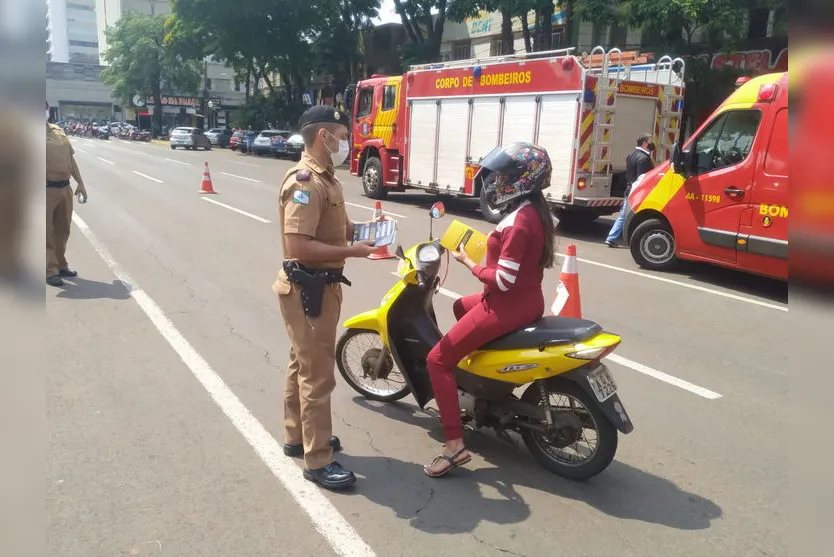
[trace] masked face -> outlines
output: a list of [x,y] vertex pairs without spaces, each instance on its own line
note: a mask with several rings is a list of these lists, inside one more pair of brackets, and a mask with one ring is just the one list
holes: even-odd
[[649,143],[646,148],[647,148],[648,151],[652,153],[655,153],[656,149],[656,145],[653,143]]
[[327,134],[329,141],[325,141],[325,145],[331,155],[331,159],[334,166],[337,167],[344,163],[349,154],[349,145],[347,139],[340,139],[328,131]]

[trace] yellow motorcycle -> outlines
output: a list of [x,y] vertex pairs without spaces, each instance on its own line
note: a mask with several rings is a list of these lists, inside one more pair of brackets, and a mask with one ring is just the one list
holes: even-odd
[[[605,332],[595,322],[565,317],[545,317],[539,321],[488,343],[461,361],[455,374],[463,420],[468,429],[487,427],[495,430],[499,437],[514,444],[508,432],[517,431],[538,463],[551,472],[568,479],[583,480],[601,473],[614,459],[618,443],[618,430],[626,435],[633,430],[633,425],[617,393],[617,386],[610,372],[601,360],[618,346],[622,338]],[[397,272],[400,279],[382,299],[378,308],[353,317],[344,323],[346,330],[337,344],[336,357],[339,371],[349,385],[367,399],[391,403],[412,394],[422,410],[434,396],[426,364],[427,354],[441,338],[432,300],[439,286],[442,255],[447,251],[438,240],[433,240],[430,226],[429,241],[417,244],[406,252],[398,245],[396,253],[400,261]],[[431,207],[432,222],[446,213],[441,202]],[[515,394],[516,390],[526,385],[519,399]]]

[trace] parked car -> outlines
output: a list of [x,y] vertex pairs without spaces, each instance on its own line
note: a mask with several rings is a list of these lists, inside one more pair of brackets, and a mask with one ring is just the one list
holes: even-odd
[[241,131],[237,139],[233,143],[229,143],[231,148],[238,150],[242,153],[247,153],[254,140],[258,136],[258,132],[249,130],[251,131]]
[[295,161],[301,160],[300,159],[305,147],[303,139],[300,134],[292,134],[286,142],[286,149],[287,155]]
[[252,145],[252,150],[255,155],[261,155],[269,153],[277,154],[279,149],[285,154],[285,143],[291,134],[291,132],[284,130],[262,130],[255,139]]
[[181,147],[190,150],[195,150],[199,148],[206,150],[211,150],[211,143],[204,133],[199,128],[189,127],[178,127],[173,130],[170,137],[170,146],[172,150]]
[[220,128],[213,128],[204,133],[213,146],[224,147],[230,146],[229,145],[232,134],[231,130]]

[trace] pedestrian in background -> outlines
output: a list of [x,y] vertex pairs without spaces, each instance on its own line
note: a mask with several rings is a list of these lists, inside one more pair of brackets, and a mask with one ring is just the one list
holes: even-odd
[[81,201],[86,201],[87,195],[86,189],[78,167],[74,158],[74,150],[66,134],[60,127],[49,122],[50,114],[48,102],[46,105],[46,281],[48,285],[58,287],[64,284],[63,278],[77,277],[77,272],[70,269],[66,259],[66,248],[71,229],[73,209],[73,193],[70,183],[70,178],[74,179],[77,185],[75,193]]
[[286,174],[280,191],[279,202],[284,264],[272,288],[277,293],[291,348],[287,369],[284,403],[285,436],[284,455],[303,458],[305,462],[304,477],[331,490],[351,486],[356,480],[354,473],[343,468],[333,457],[333,452],[340,449],[340,440],[332,435],[331,394],[335,386],[335,343],[342,301],[341,283],[351,285],[342,273],[347,257],[365,257],[373,252],[372,241],[347,245],[353,235],[353,224],[347,216],[342,187],[335,175],[335,168],[341,165],[349,153],[346,116],[331,107],[315,106],[306,111],[299,120],[300,132],[306,145],[300,162]]
[[614,223],[604,243],[612,248],[617,247],[617,243],[622,234],[625,220],[629,208],[628,197],[631,191],[631,187],[638,177],[653,169],[654,165],[652,157],[655,150],[655,146],[650,135],[643,135],[637,138],[637,145],[635,149],[626,159],[626,176],[627,186],[625,191],[623,204],[620,213]]

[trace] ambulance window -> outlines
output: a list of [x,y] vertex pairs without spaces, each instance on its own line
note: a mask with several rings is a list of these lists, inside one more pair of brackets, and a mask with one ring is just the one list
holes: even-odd
[[384,89],[383,97],[382,110],[385,111],[395,108],[396,102],[396,85],[387,85]]
[[703,173],[730,166],[743,162],[749,154],[752,147],[761,118],[761,112],[755,109],[726,112],[717,118],[702,134],[696,141],[695,151],[697,158],[698,173]]
[[359,104],[357,112],[357,117],[361,117],[366,116],[370,114],[372,110],[373,100],[373,95],[374,91],[373,88],[365,88],[360,91]]

